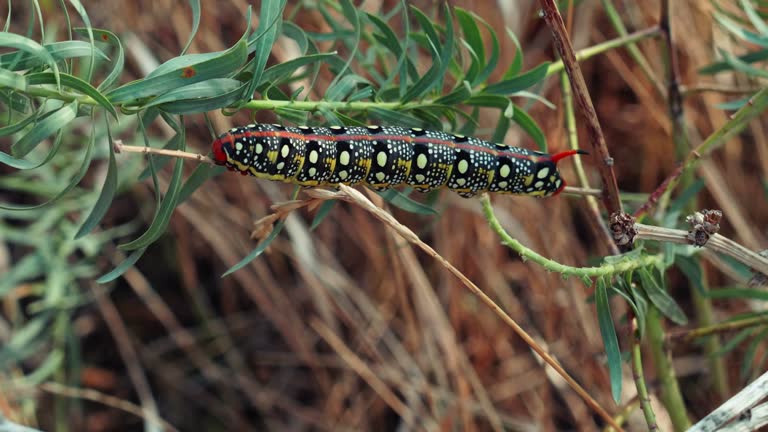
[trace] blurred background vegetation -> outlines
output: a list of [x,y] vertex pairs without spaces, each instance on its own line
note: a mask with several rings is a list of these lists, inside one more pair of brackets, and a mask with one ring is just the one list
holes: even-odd
[[[74,2],[10,2],[0,5],[6,31],[46,44],[74,39],[86,44],[67,46],[71,57],[53,59],[62,72],[94,85],[58,79],[71,97],[59,97],[51,62],[27,65],[9,53],[21,47],[4,32],[0,57],[0,202],[0,414],[10,421],[43,430],[597,430],[606,424],[498,318],[442,266],[358,206],[340,203],[312,230],[315,213],[304,209],[291,213],[265,253],[223,279],[222,275],[251,253],[265,235],[253,223],[272,213],[270,205],[291,199],[293,186],[226,174],[202,164],[111,151],[114,143],[208,153],[213,133],[252,122],[377,123],[450,129],[529,148],[567,149],[570,98],[562,93],[558,70],[539,66],[558,58],[535,0],[432,2],[367,1],[352,10],[346,1],[288,1],[280,22],[268,2],[253,4],[252,32],[247,32],[248,1],[105,1],[86,5],[88,24]],[[658,32],[661,1],[559,1],[576,51],[651,28],[634,51],[625,46],[590,55],[581,65],[610,150],[623,202],[630,213],[638,209],[697,144],[721,127],[760,87],[768,44],[764,2],[674,1],[670,15],[684,114],[670,116],[667,52]],[[615,404],[591,287],[525,261],[504,246],[484,218],[479,201],[444,192],[412,197],[425,207],[369,195],[489,295],[559,361],[593,398],[633,431],[648,428],[639,409],[631,370],[625,364],[621,400]],[[685,406],[681,420],[670,419],[657,396],[666,384],[656,376],[653,347],[644,350],[645,375],[659,427],[667,431],[703,417],[767,368],[765,292],[745,286],[752,275],[746,266],[714,254],[652,245],[675,262],[660,280],[690,321],[684,326],[660,318]],[[765,118],[758,118],[699,165],[646,221],[666,227],[682,227],[684,215],[697,208],[723,209],[722,233],[755,251],[765,248],[767,148]],[[553,261],[579,267],[596,264],[613,253],[601,229],[607,218],[579,195],[542,200],[504,196],[492,197],[497,218],[514,238]],[[231,59],[237,72],[159,103],[156,88],[141,93],[123,84],[158,73],[159,65],[184,53],[219,53],[220,57],[189,74],[221,73]],[[630,350],[632,308],[616,294],[610,304],[622,351]],[[336,105],[258,104],[263,100],[388,101],[362,110]],[[738,328],[697,337],[688,330],[736,320]],[[590,186],[599,187],[599,178],[589,157],[582,158]],[[256,103],[220,111],[249,92],[256,91]],[[575,163],[560,164],[568,183],[578,185]],[[391,41],[413,38],[406,52],[412,71]],[[97,48],[91,51],[88,32],[70,27],[93,27]],[[586,129],[577,122],[577,139],[588,150]],[[14,74],[36,74],[22,84]],[[23,430],[2,422],[0,430]],[[413,86],[399,88],[407,74]]]

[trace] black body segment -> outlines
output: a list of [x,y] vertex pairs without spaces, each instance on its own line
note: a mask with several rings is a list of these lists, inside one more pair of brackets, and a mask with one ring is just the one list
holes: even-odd
[[220,136],[212,145],[216,163],[257,177],[288,182],[306,186],[315,186],[363,183],[377,190],[405,184],[424,192],[445,186],[465,197],[470,197],[484,191],[535,196],[549,196],[561,191],[564,185],[556,166],[557,161],[577,151],[568,151],[553,156],[525,149],[498,144],[475,138],[435,131],[387,126],[347,127],[294,127],[265,124],[252,124],[244,127],[234,128]]

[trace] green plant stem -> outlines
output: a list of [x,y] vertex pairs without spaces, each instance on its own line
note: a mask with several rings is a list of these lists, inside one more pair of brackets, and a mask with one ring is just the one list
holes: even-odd
[[573,93],[586,127],[592,152],[592,156],[601,178],[603,191],[602,201],[605,208],[609,214],[622,213],[623,210],[613,166],[614,162],[608,150],[606,140],[593,104],[575,52],[569,37],[555,0],[537,0],[542,10],[542,15],[552,35],[553,42],[568,74]]
[[[363,101],[349,102],[327,101],[297,101],[275,100],[252,100],[242,108],[253,110],[274,110],[278,108],[291,108],[306,111],[312,111],[324,108],[335,110],[364,111],[371,108],[379,108],[401,110],[406,110],[432,105],[432,100],[405,103],[395,102]],[[576,57],[579,61],[588,59],[610,50],[618,48],[660,35],[660,29],[655,26],[642,30],[586,48],[577,52]],[[54,99],[70,102],[77,100],[80,105],[99,105],[97,101],[88,96],[82,95],[75,95],[68,93],[61,93],[53,89],[41,86],[30,86],[25,93],[30,96]],[[547,76],[553,75],[565,69],[561,60],[551,64],[547,72]]]
[[[627,44],[627,49],[629,54],[639,67],[648,80],[652,83],[657,94],[663,97],[665,96],[665,90],[663,85],[660,81],[654,74],[652,68],[639,48],[635,43]],[[619,13],[611,0],[600,0],[613,27],[620,36],[624,37],[628,36],[628,32]]]
[[665,334],[662,322],[662,317],[656,306],[650,305],[647,314],[647,330],[648,342],[654,361],[661,391],[660,397],[670,416],[675,431],[681,432],[688,429],[691,425],[686,410],[684,401],[677,382],[670,355],[665,348]]
[[699,338],[719,333],[768,324],[768,315],[764,315],[762,316],[753,317],[716,324],[710,326],[697,328],[683,333],[681,335],[685,341],[689,342]]
[[663,259],[663,255],[647,255],[610,264],[604,264],[598,267],[574,267],[562,264],[547,258],[528,248],[508,234],[501,225],[494,213],[489,197],[486,193],[481,198],[483,212],[490,226],[502,240],[502,243],[519,253],[524,260],[530,260],[546,269],[560,274],[564,276],[576,276],[582,278],[590,278],[613,275],[644,267],[660,264]]
[[[561,90],[563,101],[565,121],[569,146],[572,149],[578,149],[579,145],[572,91],[566,74],[562,71],[560,74]],[[585,196],[587,205],[592,215],[590,219],[598,233],[602,234],[605,243],[613,255],[619,254],[620,252],[605,224],[603,224],[598,199],[593,196]],[[588,179],[584,169],[581,156],[578,156],[573,159],[573,163],[580,185],[584,188],[590,188]]]
[[[687,131],[684,107],[680,84],[680,76],[677,56],[674,47],[675,33],[672,27],[671,12],[672,3],[668,0],[661,1],[660,26],[665,35],[662,50],[668,84],[667,93],[668,112],[672,123],[672,136],[677,160],[683,160],[692,148]],[[721,398],[725,399],[729,393],[727,375],[723,357],[716,354],[722,349],[719,337],[715,336],[705,340],[704,350],[707,356],[712,384],[715,390]],[[694,281],[689,280],[688,286],[694,306],[697,320],[701,326],[709,326],[713,324],[713,308],[711,300],[701,293],[694,284]],[[691,186],[694,181],[693,171],[689,170],[680,175],[680,186],[684,190]],[[695,196],[683,210],[684,214],[691,214],[699,208],[698,201]],[[704,272],[700,272],[702,276],[701,285],[705,291],[709,289]],[[668,189],[667,197],[673,189]],[[700,261],[696,265],[700,267]]]
[[638,394],[638,398],[647,424],[650,431],[657,431],[658,427],[648,391],[644,376],[641,351],[641,338],[639,330],[637,326],[637,318],[632,318],[632,345],[631,360],[633,377]]
[[[618,38],[612,39],[578,51],[574,54],[577,61],[582,61],[611,50],[627,46],[632,46],[637,42],[647,39],[658,37],[662,34],[659,26],[655,26],[624,35]],[[551,76],[564,70],[565,66],[562,59],[551,64],[547,71],[547,76]]]

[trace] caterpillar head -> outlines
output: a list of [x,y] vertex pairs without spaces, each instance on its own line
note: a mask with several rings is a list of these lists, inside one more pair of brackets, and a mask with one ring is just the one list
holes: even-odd
[[556,195],[562,192],[566,185],[565,181],[561,176],[559,171],[556,166],[559,161],[565,158],[578,154],[587,154],[587,152],[580,150],[569,150],[554,154],[548,159],[536,163],[534,169],[532,186],[534,187],[534,191],[541,194],[538,196],[547,197]]
[[213,160],[217,165],[226,166],[229,170],[233,171],[236,169],[232,162],[232,155],[234,155],[234,137],[229,133],[224,133],[215,140],[212,145]]

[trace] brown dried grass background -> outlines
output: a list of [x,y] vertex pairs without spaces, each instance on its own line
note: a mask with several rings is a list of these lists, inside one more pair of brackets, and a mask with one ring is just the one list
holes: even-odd
[[[226,279],[218,277],[255,247],[258,240],[248,238],[253,222],[270,213],[270,204],[288,199],[291,186],[225,174],[201,187],[173,216],[169,231],[109,293],[125,333],[116,333],[96,306],[83,310],[76,324],[82,328],[83,386],[135,402],[141,400],[128,375],[125,357],[118,352],[115,337],[132,345],[137,355],[133,367],[146,374],[160,416],[180,430],[394,430],[404,420],[405,430],[491,430],[500,424],[509,430],[597,430],[599,422],[582,401],[501,322],[444,269],[359,208],[341,203],[315,232],[307,229],[313,215],[303,211],[290,215],[284,231],[261,258]],[[393,209],[392,213],[478,285],[543,344],[602,405],[614,411],[599,332],[588,288],[575,279],[566,280],[522,261],[504,248],[481,216],[479,203],[445,192],[440,195],[438,217],[417,216]],[[620,49],[581,64],[611,150],[621,191],[649,193],[675,168],[667,106],[626,53]],[[707,184],[700,203],[726,212],[723,233],[755,250],[765,246],[764,222],[768,213],[761,184],[768,169],[764,123],[754,122],[745,138],[733,140],[697,170]],[[495,196],[497,214],[512,235],[537,252],[565,264],[581,266],[609,252],[594,231],[591,213],[582,199],[565,197],[543,200]],[[126,38],[127,71],[139,78],[154,67],[138,53],[143,49],[160,62],[179,54],[191,29],[187,2],[164,0],[126,2],[106,0],[87,6],[94,26],[109,29]],[[673,3],[683,84],[712,82],[695,71],[714,60],[714,47],[732,44],[712,22],[709,2],[686,0]],[[538,16],[536,2],[477,0],[450,2],[475,12],[502,34],[505,25],[518,34],[526,53],[526,69],[553,57],[550,34]],[[203,1],[202,22],[191,52],[221,51],[237,39],[243,30],[244,0]],[[696,345],[675,347],[676,364],[692,416],[701,417],[720,403],[706,387],[706,360]],[[574,12],[572,34],[577,50],[616,36],[597,1],[583,1]],[[75,430],[106,431],[139,429],[140,418],[99,404],[87,403],[70,418]],[[727,119],[727,114],[713,105],[727,98],[711,92],[687,97],[685,106],[693,140],[706,136]],[[532,112],[554,150],[566,146],[559,86],[551,79],[544,96],[559,106],[555,112],[537,103]],[[656,24],[660,8],[655,1],[617,2],[629,29],[640,29]],[[139,209],[153,202],[151,183],[142,184],[114,206],[109,218],[138,217]],[[190,117],[189,146],[207,152],[210,140],[201,118]],[[671,292],[691,317],[684,280],[674,273],[668,276]],[[319,14],[301,13],[295,23],[307,30],[328,31]],[[640,44],[658,76],[662,76],[658,40]],[[249,121],[248,112],[231,117],[212,115],[218,131]],[[269,64],[295,56],[291,45],[279,40]],[[50,396],[41,396],[40,426],[51,427]],[[716,303],[719,319],[747,308],[745,304]],[[372,13],[390,10],[393,0],[366,2],[361,8]],[[740,360],[738,350],[727,357],[736,390]],[[501,65],[510,64],[515,46],[503,36]],[[510,144],[532,146],[532,141],[516,130],[507,137]],[[708,274],[713,286],[732,282],[710,267]],[[624,402],[631,399],[635,388],[626,374]],[[439,2],[415,1],[415,5],[432,13]],[[334,77],[324,74],[316,86],[322,90]],[[257,121],[274,121],[272,113],[258,112]],[[654,391],[650,356],[646,356],[646,371]],[[570,164],[563,164],[565,178],[576,179]],[[483,119],[486,130],[492,129],[496,113]],[[738,84],[737,77],[717,76],[726,84]],[[622,316],[623,303],[615,302],[614,317]],[[662,406],[656,405],[662,428],[666,430]],[[642,418],[628,429],[644,430]]]

